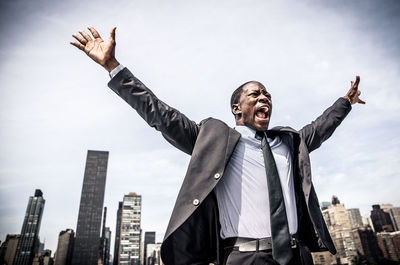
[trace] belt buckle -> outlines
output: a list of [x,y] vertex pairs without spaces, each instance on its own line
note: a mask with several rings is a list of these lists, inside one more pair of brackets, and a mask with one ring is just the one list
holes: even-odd
[[238,249],[241,253],[242,252],[257,251],[259,243],[258,239],[252,241],[246,242],[239,244]]
[[290,244],[291,244],[291,248],[297,248],[298,244],[296,238],[295,239],[292,235],[291,237]]

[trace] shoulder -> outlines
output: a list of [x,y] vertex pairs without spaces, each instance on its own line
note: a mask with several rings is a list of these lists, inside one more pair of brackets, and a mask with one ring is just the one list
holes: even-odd
[[210,117],[209,118],[202,120],[199,124],[200,127],[210,128],[214,127],[219,128],[231,129],[234,130],[232,128],[228,126],[225,122],[221,121],[221,120]]
[[298,131],[290,127],[286,126],[276,126],[269,130],[269,131],[278,135],[281,134],[297,134],[298,136],[299,132]]

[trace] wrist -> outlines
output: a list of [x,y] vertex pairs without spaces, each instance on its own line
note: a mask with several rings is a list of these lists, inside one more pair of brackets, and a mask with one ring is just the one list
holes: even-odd
[[351,106],[352,104],[352,102],[349,96],[345,95],[347,96],[342,97],[345,98],[350,104]]
[[114,58],[113,58],[109,60],[102,66],[109,72],[109,73],[119,65],[121,64]]

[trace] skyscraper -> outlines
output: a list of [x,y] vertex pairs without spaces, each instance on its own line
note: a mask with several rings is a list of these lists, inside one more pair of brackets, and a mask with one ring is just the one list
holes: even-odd
[[80,204],[73,255],[72,262],[73,265],[97,265],[98,260],[100,257],[100,234],[102,214],[102,210],[104,199],[105,186],[108,160],[109,153],[106,151],[93,151],[89,150],[87,156]]
[[147,254],[151,254],[149,253],[147,253],[147,245],[150,244],[155,244],[155,242],[156,232],[145,232],[144,239],[144,255],[143,265],[147,265]]
[[71,265],[72,258],[72,254],[74,243],[74,238],[75,232],[71,229],[67,229],[64,231],[60,231],[58,242],[54,265]]
[[372,220],[375,232],[381,232],[385,231],[386,232],[390,232],[394,231],[393,226],[393,224],[389,213],[383,211],[380,207],[380,205],[372,205],[373,210],[371,212],[371,220]]
[[119,265],[119,252],[120,238],[121,224],[122,212],[122,208],[123,202],[121,201],[120,200],[118,209],[117,213],[116,226],[115,234],[116,233],[115,237],[114,246],[114,254],[113,265]]
[[25,215],[20,238],[18,241],[15,257],[12,265],[31,265],[35,254],[35,248],[37,248],[37,242],[39,242],[38,238],[45,202],[42,191],[36,188],[34,196],[30,196],[29,199]]
[[363,227],[362,216],[361,218],[360,210],[357,208],[351,208],[346,210],[348,214],[351,227],[352,228]]
[[140,252],[141,230],[141,195],[136,195],[138,194],[132,192],[124,196],[123,201],[121,216],[121,225],[119,245],[119,256],[118,260],[120,265],[140,265]]

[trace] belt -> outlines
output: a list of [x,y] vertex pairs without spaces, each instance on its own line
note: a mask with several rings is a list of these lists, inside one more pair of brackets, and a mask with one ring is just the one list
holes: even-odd
[[[231,237],[233,238],[228,238],[224,240],[224,244],[226,247],[224,248],[233,248],[234,250],[238,250],[242,252],[261,251],[265,251],[272,250],[272,238],[270,237],[262,238],[258,239],[241,237]],[[291,247],[294,248],[298,247],[298,242],[294,236],[291,236],[291,241],[290,239]]]

